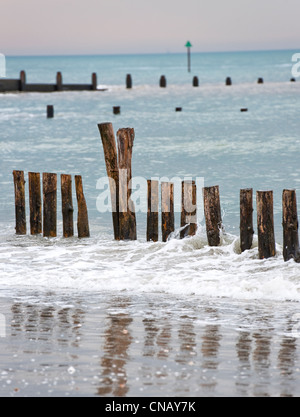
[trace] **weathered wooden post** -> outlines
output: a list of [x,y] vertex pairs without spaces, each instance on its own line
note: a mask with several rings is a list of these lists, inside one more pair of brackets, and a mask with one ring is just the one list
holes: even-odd
[[25,186],[24,171],[13,171],[14,182],[15,198],[15,202],[16,232],[17,235],[26,235],[27,230],[26,227],[26,217],[25,190]]
[[56,87],[57,91],[62,91],[63,89],[63,81],[62,74],[61,72],[57,72],[56,79]]
[[162,88],[166,88],[167,86],[167,81],[165,76],[163,74],[160,79],[160,87]]
[[250,250],[252,246],[254,233],[253,226],[253,189],[241,189],[240,192],[240,243],[241,251]]
[[116,115],[122,114],[121,113],[121,107],[119,106],[114,106],[113,109],[113,114]]
[[43,173],[43,237],[57,237],[57,175],[52,173]]
[[98,127],[102,141],[106,166],[107,174],[109,179],[111,196],[112,210],[114,233],[115,240],[120,240],[119,221],[119,174],[118,161],[116,141],[114,133],[112,123],[104,123],[98,125]]
[[181,228],[185,227],[180,234],[181,240],[187,236],[194,236],[197,231],[197,198],[196,185],[195,181],[182,181],[182,200],[181,223]]
[[37,235],[42,233],[42,212],[41,189],[41,181],[39,173],[34,173],[30,172],[28,173],[29,183],[29,190],[30,212],[30,221],[31,235]]
[[258,242],[259,258],[264,259],[269,258],[275,256],[276,252],[275,241],[274,227],[273,206],[273,191],[257,191],[256,197],[257,205],[257,214],[258,236]]
[[193,87],[199,87],[199,78],[196,76],[194,76],[193,81]]
[[120,240],[136,240],[137,238],[136,221],[135,208],[131,198],[132,190],[131,192],[132,170],[132,152],[135,135],[134,129],[130,128],[124,128],[118,130],[117,134],[118,148],[119,183],[119,222]]
[[90,236],[88,213],[87,206],[83,191],[82,177],[80,176],[75,176],[75,181],[76,191],[78,210],[78,217],[77,221],[78,235],[79,238],[89,238]]
[[61,186],[62,206],[63,228],[63,235],[65,238],[74,237],[74,231],[73,214],[74,210],[73,208],[72,189],[72,179],[71,175],[61,174]]
[[132,79],[131,74],[127,74],[126,79],[126,88],[128,89],[132,89]]
[[50,118],[54,118],[54,106],[52,105],[48,105],[47,108],[47,116],[48,120]]
[[159,181],[149,180],[147,181],[148,193],[147,195],[148,199],[148,203],[147,226],[147,241],[158,242],[159,228],[158,224],[159,220]]
[[174,203],[174,184],[167,182],[161,182],[161,196],[162,218],[162,238],[163,242],[167,242],[169,237],[175,230],[175,226]]
[[294,259],[298,263],[300,263],[299,241],[298,232],[298,218],[297,211],[296,190],[283,190],[283,256],[285,261],[289,261],[290,259]]
[[24,70],[23,69],[20,73],[20,91],[25,91],[26,89],[26,74]]
[[220,201],[219,186],[213,186],[211,187],[207,187],[203,188],[204,207],[204,211],[205,217],[208,242],[209,246],[220,246],[220,232],[222,228],[222,222]]
[[98,86],[97,79],[97,75],[96,73],[92,73],[92,90],[95,91],[96,91]]
[[229,77],[227,77],[226,80],[226,86],[231,86],[232,84],[232,79]]

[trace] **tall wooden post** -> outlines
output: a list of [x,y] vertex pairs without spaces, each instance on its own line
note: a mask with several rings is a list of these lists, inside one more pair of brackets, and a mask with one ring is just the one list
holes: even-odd
[[28,173],[29,183],[29,190],[30,212],[30,221],[31,235],[37,235],[42,233],[42,212],[41,189],[41,181],[39,173],[34,173],[30,172]]
[[43,237],[57,237],[57,175],[50,173],[44,173],[43,176]]
[[161,185],[161,194],[162,216],[162,238],[163,242],[167,242],[168,239],[171,233],[175,232],[175,227],[174,204],[174,183],[163,182]]
[[300,261],[299,243],[298,228],[297,202],[296,199],[296,190],[283,190],[283,256],[285,261],[289,261],[290,259],[294,259],[298,264]]
[[197,231],[197,199],[196,186],[195,181],[182,181],[182,200],[181,223],[181,228],[185,227],[181,232],[179,237],[184,238],[187,236],[194,236]]
[[126,88],[128,89],[132,89],[132,76],[129,74],[127,74],[126,79]]
[[26,74],[24,70],[23,69],[20,73],[20,91],[22,92],[26,90]]
[[160,79],[160,87],[162,88],[166,88],[167,86],[167,81],[165,76],[163,74]]
[[206,187],[203,189],[204,207],[205,218],[206,222],[206,226],[208,242],[209,246],[219,246],[221,241],[220,238],[220,232],[222,228],[222,222],[220,201],[219,186],[214,186],[212,187]]
[[241,189],[240,192],[240,241],[241,251],[250,250],[252,246],[254,233],[253,226],[253,189]]
[[194,76],[193,81],[193,87],[199,87],[199,78],[196,76]]
[[256,197],[257,205],[257,214],[258,236],[258,242],[259,258],[264,259],[269,258],[275,256],[276,252],[275,241],[274,227],[273,204],[273,191],[257,191]]
[[115,240],[120,240],[119,221],[119,174],[118,161],[116,141],[114,133],[112,123],[104,123],[98,125],[98,127],[102,141],[106,166],[107,174],[109,179],[111,196],[112,210],[114,233]]
[[97,79],[97,75],[96,73],[92,73],[92,90],[95,91],[96,91],[98,86]]
[[54,106],[52,105],[47,105],[47,118],[49,118],[47,119],[54,118]]
[[73,216],[74,208],[73,210],[72,189],[72,179],[71,175],[61,174],[61,187],[62,205],[63,227],[63,235],[65,238],[74,237],[74,229]]
[[78,233],[78,237],[81,238],[89,238],[90,236],[89,223],[87,206],[83,191],[82,177],[80,176],[75,176],[75,181],[76,191],[78,210],[78,217],[77,221]]
[[26,211],[25,206],[26,208],[25,199],[25,186],[24,171],[13,171],[14,182],[15,198],[15,203],[16,233],[18,235],[26,235],[27,230],[26,227]]
[[63,89],[63,83],[62,74],[61,72],[57,72],[56,79],[56,87],[57,91],[62,91]]
[[159,220],[159,181],[149,180],[147,181],[148,191],[148,203],[147,226],[147,241],[158,242],[159,228],[158,224]]
[[118,130],[117,134],[118,148],[119,183],[119,217],[120,239],[123,240],[136,240],[137,238],[135,208],[131,199],[132,163],[132,152],[135,136],[134,129],[130,128],[124,128]]

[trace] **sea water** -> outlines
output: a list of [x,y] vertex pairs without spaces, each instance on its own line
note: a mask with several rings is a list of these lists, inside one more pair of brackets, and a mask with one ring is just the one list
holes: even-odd
[[[6,57],[6,77],[18,78],[20,70],[26,70],[28,82],[54,82],[56,71],[62,71],[65,83],[89,83],[92,72],[97,72],[99,87],[105,87],[107,91],[40,94],[0,94],[0,146],[1,158],[0,181],[0,347],[0,392],[4,395],[166,395],[170,396],[235,395],[300,395],[299,329],[300,266],[292,261],[284,264],[282,254],[282,189],[295,188],[299,195],[299,123],[300,83],[291,83],[292,57],[296,51],[257,52],[192,54],[192,73],[187,73],[185,54],[64,57]],[[114,242],[111,213],[99,211],[100,181],[107,176],[97,123],[112,122],[115,131],[123,127],[134,127],[133,176],[141,178],[200,178],[204,186],[219,185],[224,229],[221,246],[214,248],[207,247],[201,191],[198,192],[198,231],[196,237],[179,240],[177,232],[168,243],[146,243],[146,210],[137,213],[138,242]],[[50,172],[82,175],[89,213],[91,239],[62,239],[62,217],[58,212],[58,237],[54,239],[14,235],[14,191],[12,173],[13,169],[37,172]],[[252,250],[241,254],[239,247],[239,189],[252,187],[254,191],[273,189],[277,257],[266,260],[258,260],[256,234]],[[55,105],[55,119],[46,120],[47,104]],[[132,74],[133,90],[125,89],[126,73]],[[160,75],[167,76],[167,89],[158,88]],[[121,106],[121,115],[112,115],[112,106]],[[199,76],[200,87],[192,87],[193,75]],[[233,86],[225,86],[226,76],[232,77]],[[180,214],[176,212],[176,228],[178,232]],[[258,77],[264,77],[265,84],[256,84]],[[175,107],[182,107],[183,111],[176,114]],[[241,113],[240,108],[248,108],[248,112]]]

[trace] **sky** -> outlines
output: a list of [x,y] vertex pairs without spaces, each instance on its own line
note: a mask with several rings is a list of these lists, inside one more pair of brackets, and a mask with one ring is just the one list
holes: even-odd
[[143,53],[176,53],[185,51],[184,45],[189,39],[193,45],[193,52],[287,49],[300,49],[300,0],[115,0],[1,0],[0,23],[0,53],[7,55],[45,55],[68,54],[98,54]]

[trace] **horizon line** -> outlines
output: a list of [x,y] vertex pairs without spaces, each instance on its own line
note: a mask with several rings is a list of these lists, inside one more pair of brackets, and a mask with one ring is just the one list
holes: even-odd
[[[63,53],[53,54],[55,53],[45,54],[2,54],[6,57],[11,58],[17,58],[28,57],[26,58],[35,57],[71,57],[88,56],[92,57],[101,56],[126,56],[161,55],[185,55],[186,52],[167,52],[146,52],[116,53]],[[244,49],[246,50],[239,49],[235,50],[203,51],[195,51],[191,53],[198,54],[219,54],[224,53],[226,54],[233,53],[264,52],[274,52],[295,51],[299,51],[300,49],[292,48],[282,48],[278,49]]]

